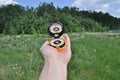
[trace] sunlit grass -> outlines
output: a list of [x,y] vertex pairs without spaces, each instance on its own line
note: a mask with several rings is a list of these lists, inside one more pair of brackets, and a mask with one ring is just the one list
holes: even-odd
[[[71,38],[72,50],[72,57],[70,62],[68,66],[68,80],[119,80],[120,78],[119,73],[120,75],[120,36],[118,35],[91,35],[81,34],[77,35],[69,34],[70,38]],[[0,36],[0,80],[37,80],[39,75],[39,73],[41,70],[43,65],[43,61],[39,53],[39,49],[43,43],[44,41],[48,39],[48,35],[29,35],[9,36],[2,36],[4,35]]]

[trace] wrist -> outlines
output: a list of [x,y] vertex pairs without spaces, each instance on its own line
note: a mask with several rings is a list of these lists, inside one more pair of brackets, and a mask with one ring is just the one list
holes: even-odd
[[56,60],[52,59],[53,60],[45,61],[43,69],[43,72],[47,72],[44,74],[48,74],[46,75],[47,77],[46,76],[47,79],[45,80],[56,80],[56,76],[57,78],[57,80],[67,80],[67,65],[66,65],[63,63]]
[[60,61],[56,59],[52,59],[48,60],[45,60],[44,62],[44,66],[46,66],[53,67],[53,66],[66,68],[67,70],[67,65]]

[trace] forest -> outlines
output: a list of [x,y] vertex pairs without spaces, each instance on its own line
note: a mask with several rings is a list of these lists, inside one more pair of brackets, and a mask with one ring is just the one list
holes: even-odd
[[119,30],[120,28],[120,18],[115,17],[111,15],[108,13],[98,12],[94,11],[78,10],[80,9],[76,7],[72,7],[64,6],[63,8],[57,7],[55,7],[53,3],[48,3],[44,2],[39,4],[38,7],[24,7],[20,5],[14,5],[0,6],[0,34],[26,34],[41,33],[45,33],[48,31],[46,30],[50,23],[54,21],[58,21],[62,23],[65,27],[65,31],[68,32],[80,32],[85,31],[100,32],[112,30]]

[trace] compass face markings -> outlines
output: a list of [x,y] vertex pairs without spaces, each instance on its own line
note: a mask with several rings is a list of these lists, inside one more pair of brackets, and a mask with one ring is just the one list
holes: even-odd
[[59,46],[59,47],[64,46],[65,43],[64,40],[63,40],[59,38],[58,39],[54,39],[50,41],[50,45],[54,47]]

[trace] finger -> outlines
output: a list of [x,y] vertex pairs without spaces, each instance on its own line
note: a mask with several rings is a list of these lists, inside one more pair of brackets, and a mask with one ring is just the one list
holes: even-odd
[[41,47],[40,50],[41,52],[42,48],[46,47],[48,45],[48,41],[45,41]]
[[44,46],[48,46],[49,45],[49,41],[45,41],[43,45]]
[[41,48],[40,47],[40,51],[41,49],[45,49],[54,50],[56,48],[53,48],[53,47],[49,45],[49,41],[45,41]]
[[63,34],[63,36],[66,41],[67,45],[71,46],[70,45],[70,39],[68,35],[67,34]]

